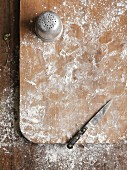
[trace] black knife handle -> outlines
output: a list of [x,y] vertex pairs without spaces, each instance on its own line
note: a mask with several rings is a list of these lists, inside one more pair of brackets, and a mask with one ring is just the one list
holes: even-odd
[[71,139],[68,143],[67,146],[67,148],[72,149],[75,144],[86,131],[87,129],[87,127],[82,127]]

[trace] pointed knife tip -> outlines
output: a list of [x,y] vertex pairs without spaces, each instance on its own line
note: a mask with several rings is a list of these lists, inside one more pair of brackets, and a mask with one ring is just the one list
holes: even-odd
[[107,104],[113,101],[111,100],[113,99],[110,99],[105,103]]

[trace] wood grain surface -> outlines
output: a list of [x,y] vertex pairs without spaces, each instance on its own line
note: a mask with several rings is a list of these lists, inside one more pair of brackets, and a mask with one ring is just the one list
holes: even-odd
[[[106,1],[100,0],[84,1],[80,0],[76,1],[69,0],[69,2],[56,0],[55,1],[51,0],[47,1],[43,0],[26,0],[28,1],[22,0],[20,2],[20,88],[20,127],[22,132],[26,138],[35,143],[60,143],[65,144],[80,127],[100,108],[110,99],[112,99],[112,104],[109,110],[101,121],[96,127],[89,129],[78,143],[112,143],[118,141],[125,136],[127,127],[126,116],[127,111],[126,107],[127,99],[127,72],[126,68],[127,62],[127,33],[126,0],[120,3],[117,1]],[[58,41],[51,43],[43,43],[35,34],[34,28],[36,18],[43,12],[49,10],[53,11],[59,14],[62,20],[64,29],[62,36]]]
[[[0,170],[85,170],[122,170],[126,170],[127,164],[127,138],[119,140],[117,143],[111,144],[90,144],[77,146],[71,151],[67,149],[65,145],[46,145],[34,144],[24,138],[21,133],[19,129],[19,65],[19,10],[19,0],[0,0],[0,17],[1,15],[0,24]],[[10,33],[11,37],[9,43],[10,49],[8,53],[8,63],[5,68],[7,53],[6,49],[7,47],[5,42],[3,39],[4,33]]]

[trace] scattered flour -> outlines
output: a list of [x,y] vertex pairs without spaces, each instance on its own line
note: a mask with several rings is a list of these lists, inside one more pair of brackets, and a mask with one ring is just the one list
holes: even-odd
[[[126,78],[127,50],[127,37],[124,30],[126,26],[121,25],[121,16],[123,16],[126,11],[126,1],[118,2],[120,1],[114,1],[108,5],[103,1],[95,1],[81,0],[76,4],[75,2],[65,1],[61,4],[52,8],[52,10],[58,13],[64,8],[68,11],[65,13],[61,13],[61,17],[64,25],[64,29],[61,40],[58,45],[58,42],[48,43],[44,43],[39,39],[30,31],[28,32],[22,37],[21,46],[26,48],[27,57],[26,58],[26,63],[21,62],[23,63],[22,68],[25,68],[27,62],[30,65],[25,78],[25,81],[31,85],[31,89],[26,89],[25,95],[21,93],[21,127],[24,133],[29,125],[31,128],[31,135],[33,130],[38,140],[38,141],[47,140],[47,134],[45,137],[40,135],[42,130],[50,130],[50,137],[64,143],[66,139],[60,139],[59,135],[62,137],[67,136],[68,140],[68,134],[74,133],[72,128],[75,132],[88,117],[87,116],[99,109],[109,98],[114,98],[123,94],[123,100],[126,101],[124,95],[126,92],[126,86],[125,82]],[[101,133],[100,129],[100,125],[97,126],[93,133],[97,132],[93,136],[88,133],[84,137],[88,143],[93,143],[97,140],[100,142],[109,142],[111,137],[108,138],[110,132],[110,128],[116,128],[119,134],[123,128],[120,125],[121,119],[120,114],[125,114],[126,108],[122,113],[120,111],[113,113],[115,106],[113,105],[107,116],[107,119],[110,114],[110,120],[103,122],[105,128]],[[99,13],[92,17],[92,13],[100,4],[103,9]],[[56,134],[56,130],[50,121],[54,121],[55,127],[59,127],[60,135]],[[30,47],[35,55],[33,59],[26,47]],[[61,98],[57,97],[51,99],[51,92],[56,96],[62,96]],[[80,109],[85,105],[87,105],[86,110]],[[35,136],[28,135],[30,136],[28,138],[32,140]],[[102,38],[107,33],[107,39]],[[49,117],[54,113],[54,119]],[[79,30],[77,35],[75,28]],[[83,98],[80,93],[85,94]],[[20,59],[24,59],[23,54]],[[76,126],[72,123],[76,121]],[[27,121],[33,118],[33,121]],[[95,100],[99,102],[95,104]],[[124,125],[126,124],[124,119]],[[27,136],[29,129],[28,127]]]
[[[76,56],[73,62],[65,66],[65,71],[66,77],[61,77],[57,75],[53,76],[56,69],[53,62],[46,61],[50,58],[50,54],[55,54],[55,44],[49,45],[47,49],[47,44],[44,44],[32,34],[26,35],[21,43],[24,47],[31,46],[35,53],[39,50],[43,55],[47,68],[47,74],[49,77],[49,81],[48,88],[46,83],[40,84],[34,91],[28,90],[27,99],[26,96],[21,96],[21,100],[26,100],[27,101],[21,116],[26,119],[28,124],[25,124],[22,128],[30,127],[29,125],[35,124],[36,128],[40,126],[39,121],[41,122],[43,128],[46,112],[46,104],[42,100],[43,105],[39,105],[31,107],[27,104],[35,99],[39,101],[43,99],[41,93],[44,89],[48,97],[49,86],[53,88],[53,92],[61,91],[68,92],[68,86],[72,82],[73,87],[79,87],[77,82],[83,78],[88,81],[93,78],[88,74],[83,74],[79,71],[76,72],[76,76],[79,77],[79,80],[73,81],[72,77],[73,70],[78,68],[82,65],[77,61],[83,53],[87,51],[90,55],[93,65],[92,66],[93,70],[97,69],[97,75],[93,72],[95,74],[94,81],[99,80],[101,76],[108,75],[107,81],[114,83],[114,81],[123,84],[124,82],[123,90],[127,89],[126,72],[121,74],[119,79],[115,74],[107,72],[101,72],[101,75],[97,67],[99,62],[101,64],[105,63],[105,59],[113,63],[110,56],[118,54],[120,62],[111,67],[112,72],[114,73],[124,67],[122,60],[126,63],[127,51],[125,43],[121,52],[116,50],[110,53],[108,47],[109,41],[106,45],[102,45],[102,51],[106,53],[102,57],[100,61],[96,63],[94,58],[96,51],[99,47],[97,46],[99,39],[107,29],[116,27],[120,20],[120,16],[126,11],[127,5],[127,1],[115,1],[117,6],[117,10],[115,10],[116,6],[110,8],[98,25],[94,19],[90,21],[90,15],[89,10],[84,17],[83,12],[81,21],[81,16],[82,7],[89,7],[86,5],[91,5],[91,8],[95,8],[95,4],[91,4],[91,0],[80,0],[81,4],[81,8],[76,11],[74,5],[64,0],[60,7],[63,8],[63,6],[73,8],[75,11],[75,17],[71,16],[71,23],[70,20],[66,22],[63,37],[63,42],[64,46],[58,57],[62,57],[66,59],[69,55]],[[0,146],[3,150],[3,154],[8,154],[13,155],[11,148],[15,147],[19,149],[19,153],[14,157],[20,157],[21,161],[18,162],[16,168],[19,170],[24,169],[24,165],[28,159],[32,163],[30,168],[34,168],[34,170],[51,170],[55,169],[62,170],[89,170],[106,169],[125,170],[127,166],[127,154],[126,150],[127,138],[126,134],[118,138],[124,142],[120,144],[94,144],[80,145],[80,147],[75,146],[73,150],[69,150],[63,145],[37,145],[31,144],[21,137],[16,135],[13,128],[14,119],[13,112],[15,99],[14,96],[14,90],[10,88],[6,88],[3,92],[3,96],[0,100]],[[111,112],[108,116],[111,118],[104,124],[102,124],[102,128],[108,129],[110,126],[114,126],[114,130],[119,134],[120,126],[119,120],[122,120],[122,126],[126,126],[125,117],[120,114],[119,106],[125,102],[126,92],[125,90],[117,94],[118,100],[120,104],[117,109],[117,102],[114,104],[116,109]],[[108,88],[98,87],[100,88],[93,89],[92,93],[87,95],[86,99],[93,110],[93,105],[91,101],[98,95],[102,94],[108,95]],[[75,36],[70,37],[68,34],[72,24],[76,24],[81,27],[82,32],[84,36],[81,41],[75,38]],[[107,137],[103,131],[94,135],[88,134],[86,141],[93,143],[98,138],[99,142],[104,142]],[[30,77],[24,80],[28,84],[33,87],[35,87],[40,77],[44,77],[45,73],[42,70],[30,79]],[[48,143],[50,139],[49,135],[44,135],[41,131],[38,136],[35,136],[34,131],[35,130],[32,125],[33,130],[28,134],[34,137],[47,138]],[[91,67],[88,62],[82,67],[88,72]],[[87,31],[83,29],[84,24],[89,21],[91,22]],[[70,41],[74,47],[78,46],[78,48],[73,51],[69,51]],[[69,139],[71,135],[70,131],[65,131]],[[41,114],[41,119],[37,117],[38,110]],[[126,39],[125,35],[122,34],[118,37]],[[86,83],[85,89],[90,90],[92,86],[88,87]],[[61,9],[56,6],[54,9],[56,12]],[[27,36],[31,36],[31,41],[27,41]],[[107,1],[98,1],[98,2],[103,4]],[[28,56],[29,63],[31,62],[29,54]],[[93,129],[92,134],[98,129]],[[59,85],[55,85],[59,79]],[[70,103],[66,103],[67,109]],[[42,7],[47,8],[42,3]],[[115,15],[118,15],[115,21]],[[103,65],[105,71],[106,65]],[[51,127],[45,127],[51,130]],[[85,46],[81,46],[82,42]],[[126,113],[126,109],[122,112]],[[62,142],[58,139],[58,143]],[[89,45],[86,47],[86,43]],[[34,95],[38,93],[38,96]],[[96,127],[100,129],[100,126]],[[34,149],[32,151],[32,145]],[[90,47],[88,51],[86,50]]]

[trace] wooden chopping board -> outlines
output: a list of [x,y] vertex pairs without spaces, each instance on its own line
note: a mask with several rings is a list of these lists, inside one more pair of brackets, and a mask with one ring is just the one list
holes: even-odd
[[[110,99],[112,99],[112,104],[109,110],[96,127],[88,130],[78,143],[106,143],[116,142],[125,137],[127,126],[127,109],[126,105],[127,101],[127,2],[124,0],[119,3],[119,1],[113,0],[79,0],[75,1],[71,0],[65,1],[67,0],[21,0],[20,3],[20,127],[24,136],[31,141],[37,143],[66,143],[77,130],[104,104]],[[43,43],[35,34],[34,27],[36,18],[43,12],[49,10],[53,11],[60,15],[63,23],[63,33],[60,39],[55,42],[49,43]]]

